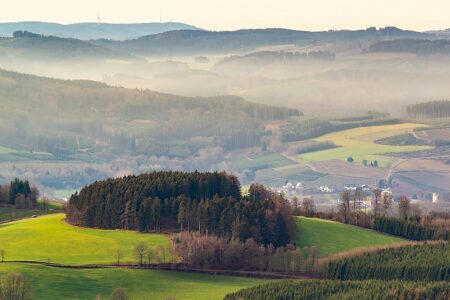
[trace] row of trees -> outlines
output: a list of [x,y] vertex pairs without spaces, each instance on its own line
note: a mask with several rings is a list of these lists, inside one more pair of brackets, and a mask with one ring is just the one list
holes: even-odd
[[174,237],[173,242],[174,253],[186,264],[194,267],[201,268],[240,269],[266,271],[271,271],[294,272],[304,270],[312,270],[316,264],[318,259],[318,250],[314,247],[307,247],[300,249],[291,244],[281,247],[276,248],[271,244],[266,246],[258,244],[252,239],[248,239],[244,242],[234,239],[229,240],[216,236],[210,236],[202,235],[196,232],[183,232]]
[[413,105],[409,105],[406,107],[406,111],[410,117],[417,118],[446,118],[450,117],[450,101],[435,101],[417,104]]
[[109,229],[127,229],[145,231],[160,231],[164,230],[175,231],[197,231],[204,234],[214,234],[228,238],[233,238],[244,241],[252,237],[257,243],[266,245],[271,244],[277,247],[286,245],[296,237],[296,226],[289,203],[284,197],[274,194],[260,185],[255,184],[250,187],[248,195],[241,197],[240,184],[236,177],[223,173],[210,173],[156,172],[137,176],[131,176],[97,182],[82,189],[79,194],[72,195],[66,210],[68,222],[76,225]]
[[389,217],[377,217],[374,221],[373,229],[386,233],[406,238],[410,240],[430,240],[443,239],[448,240],[449,236],[448,232],[444,233],[444,236],[439,236],[437,231],[432,227],[423,225],[416,221],[410,220],[401,219]]
[[434,243],[432,244],[406,246],[398,248],[384,249],[377,250],[376,252],[368,253],[338,260],[330,261],[326,269],[326,277],[330,279],[349,280],[364,280],[369,279],[392,280],[396,279],[420,281],[446,281],[450,280],[450,243]]
[[31,186],[28,180],[22,180],[15,178],[10,184],[2,185],[0,187],[0,205],[13,205],[19,209],[31,209],[36,207],[37,201],[39,196],[39,192],[36,186]]
[[394,281],[333,281],[303,280],[289,281],[283,280],[242,290],[225,296],[224,300],[238,300],[242,299],[251,300],[266,300],[279,299],[290,300],[313,299],[387,299],[392,300],[415,299],[448,299],[450,295],[450,285],[448,282],[434,283],[421,283]]

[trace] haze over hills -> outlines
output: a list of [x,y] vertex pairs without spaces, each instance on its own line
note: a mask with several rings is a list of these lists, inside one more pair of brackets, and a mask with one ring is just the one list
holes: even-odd
[[95,39],[108,39],[121,40],[137,38],[145,35],[154,34],[175,30],[198,30],[199,28],[194,26],[182,23],[175,22],[155,23],[157,22],[149,23],[119,24],[99,23],[86,23],[64,24],[26,21],[22,22],[0,23],[0,36],[12,37],[13,32],[20,30],[25,31],[30,31],[38,34],[80,39],[84,40]]
[[231,31],[180,30],[151,35],[143,36],[139,38],[123,41],[97,40],[96,44],[137,54],[144,55],[157,55],[161,56],[180,55],[187,55],[244,51],[250,51],[256,48],[271,45],[276,45],[291,44],[299,46],[304,46],[312,43],[321,42],[345,42],[368,40],[374,40],[398,38],[427,38],[429,34],[399,29],[394,27],[387,27],[382,29],[370,28],[363,30],[349,30],[314,32],[308,31],[299,31],[279,28],[259,29],[250,29]]
[[53,36],[46,36],[25,31],[15,31],[12,38],[0,38],[0,54],[8,59],[14,58],[17,59],[24,59],[36,61],[42,60],[45,61],[52,60],[50,61],[72,59],[123,59],[132,60],[136,59],[130,54],[114,50],[101,46],[93,44],[89,42],[71,38],[64,38]]

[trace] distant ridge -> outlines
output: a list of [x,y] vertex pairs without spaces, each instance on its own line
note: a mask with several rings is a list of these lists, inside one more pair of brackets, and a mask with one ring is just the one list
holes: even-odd
[[394,27],[389,27],[377,29],[371,26],[371,28],[359,30],[318,31],[320,32],[294,30],[279,28],[255,29],[245,29],[233,31],[180,30],[144,36],[134,39],[123,41],[112,41],[103,39],[92,42],[98,45],[134,54],[143,55],[162,55],[203,54],[253,50],[259,47],[286,44],[305,45],[319,41],[326,42],[371,41],[398,38],[414,38],[418,39],[430,37],[426,33],[404,30]]
[[28,31],[44,35],[48,35],[69,38],[74,38],[83,40],[98,39],[104,39],[121,40],[132,39],[147,35],[157,34],[175,30],[199,30],[200,28],[187,24],[174,22],[160,23],[144,23],[122,24],[100,23],[78,23],[65,25],[56,23],[26,21],[28,22],[22,22],[0,23],[0,36],[7,37],[11,37],[16,30]]

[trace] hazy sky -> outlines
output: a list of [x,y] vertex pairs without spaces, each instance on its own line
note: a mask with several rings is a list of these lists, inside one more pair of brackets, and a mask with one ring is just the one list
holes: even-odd
[[285,0],[128,0],[124,1],[116,0],[0,0],[0,22],[30,20],[49,21],[63,23],[69,23],[91,21],[96,21],[98,12],[100,12],[102,22],[123,23],[159,21],[161,12],[163,21],[178,21],[213,30],[219,30],[245,28],[283,27],[297,29],[313,30],[365,28],[371,26],[383,27],[390,25],[417,30],[450,28],[450,0]]

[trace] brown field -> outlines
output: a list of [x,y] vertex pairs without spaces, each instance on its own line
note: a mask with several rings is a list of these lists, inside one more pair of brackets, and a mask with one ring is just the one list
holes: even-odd
[[408,171],[427,171],[446,172],[450,172],[450,165],[446,164],[443,160],[437,159],[422,159],[412,159],[406,160],[396,165],[394,169],[395,172]]
[[336,175],[352,177],[374,179],[380,179],[384,177],[387,171],[387,168],[375,167],[366,167],[362,165],[353,164],[340,160],[329,160],[325,161],[317,161],[309,163],[317,172],[325,173],[333,175]]
[[346,176],[336,175],[327,175],[316,180],[312,182],[306,182],[304,183],[307,188],[317,188],[321,186],[326,186],[340,190],[346,185],[361,185],[365,184],[375,186],[378,184],[377,180],[373,178],[366,178]]
[[416,134],[419,138],[429,141],[440,140],[450,140],[450,128],[442,128],[438,129],[430,129],[421,131],[417,131]]
[[396,173],[411,179],[421,184],[417,187],[421,187],[420,185],[432,187],[435,187],[436,189],[450,191],[450,172],[434,172],[421,171],[417,172],[406,172]]

